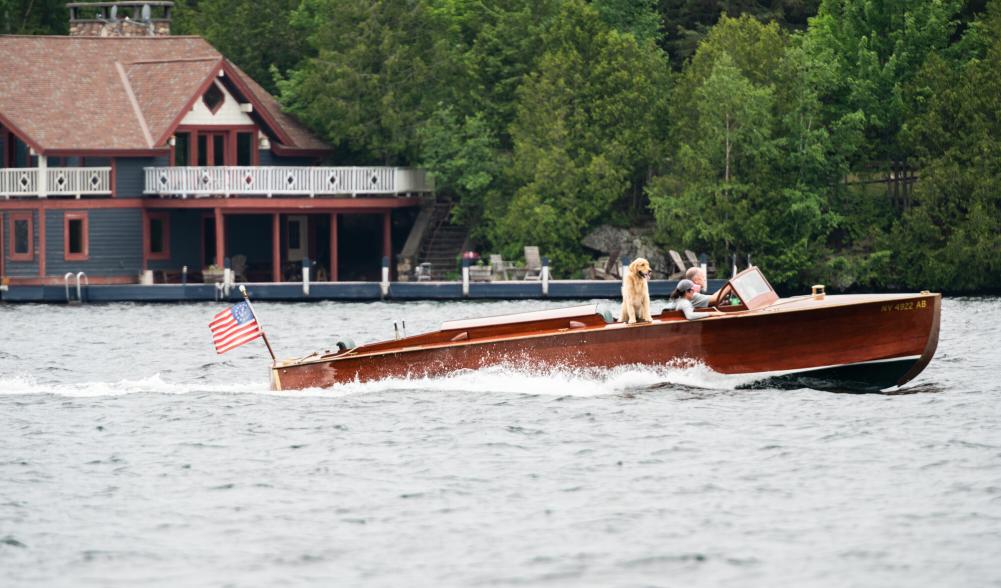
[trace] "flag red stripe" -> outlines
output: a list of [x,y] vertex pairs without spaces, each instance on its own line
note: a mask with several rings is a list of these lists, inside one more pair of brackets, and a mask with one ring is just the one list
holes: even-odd
[[[245,308],[242,303],[217,313],[209,324],[216,352],[220,354],[263,336],[263,332],[252,311],[248,314],[249,307]],[[250,319],[242,323],[238,321],[238,317]]]
[[211,330],[214,339],[215,338],[225,333],[234,328],[239,328],[240,325],[234,321],[227,324],[218,327]]
[[242,338],[239,338],[227,344],[217,348],[217,352],[220,354],[239,346],[250,341],[260,337],[261,335],[260,331],[255,331]]
[[214,337],[213,341],[217,347],[226,344],[233,338],[242,336],[253,331],[259,330],[259,326],[256,322],[252,322]]
[[228,316],[218,317],[212,321],[209,325],[210,329],[215,330],[221,325],[228,322],[236,322],[232,315],[228,310],[226,315]]

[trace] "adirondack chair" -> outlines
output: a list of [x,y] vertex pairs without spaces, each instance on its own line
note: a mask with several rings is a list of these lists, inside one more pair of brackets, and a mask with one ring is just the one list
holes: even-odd
[[244,282],[247,280],[246,275],[246,271],[247,259],[246,255],[239,254],[233,256],[231,259],[231,269],[234,275],[234,280],[237,281]]
[[489,255],[491,269],[495,279],[501,279],[505,281],[509,280],[508,271],[508,263],[504,261],[501,254],[491,254]]
[[[685,256],[691,267],[701,267],[701,262],[694,252],[690,250],[685,250]],[[706,270],[707,276],[715,273],[715,267],[711,260],[707,260],[707,266]]]
[[540,280],[542,265],[539,249],[537,246],[525,246],[524,251],[526,271],[524,278],[526,280]]
[[431,270],[432,264],[429,262],[425,262],[418,265],[415,269],[414,276],[415,274],[416,281],[430,281],[432,276],[431,275]]
[[684,252],[685,258],[688,263],[690,267],[698,267],[701,265],[696,255],[693,251],[685,249]]
[[669,250],[669,256],[675,267],[673,272],[667,278],[674,280],[683,278],[687,268],[680,254],[674,250]]

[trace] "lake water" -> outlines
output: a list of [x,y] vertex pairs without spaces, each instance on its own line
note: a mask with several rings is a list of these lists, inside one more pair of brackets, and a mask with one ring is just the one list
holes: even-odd
[[[1001,586],[1001,299],[945,299],[938,355],[902,395],[850,395],[808,390],[738,389],[748,378],[721,376],[700,368],[614,371],[599,377],[567,371],[530,373],[496,369],[431,380],[396,380],[290,393],[269,393],[266,352],[260,340],[216,357],[206,324],[221,305],[0,306],[0,586]],[[257,310],[280,357],[307,354],[347,335],[360,342],[393,337],[393,321],[406,320],[409,334],[435,328],[443,320],[558,306],[541,302],[257,304]]]

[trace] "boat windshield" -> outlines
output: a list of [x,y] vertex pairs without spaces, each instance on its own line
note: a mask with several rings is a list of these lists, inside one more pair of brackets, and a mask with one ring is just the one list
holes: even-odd
[[730,280],[730,284],[749,310],[766,306],[777,300],[778,296],[757,267],[752,267],[740,273]]

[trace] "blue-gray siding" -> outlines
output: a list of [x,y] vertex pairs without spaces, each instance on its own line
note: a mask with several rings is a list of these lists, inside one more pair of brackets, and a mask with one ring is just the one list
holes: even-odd
[[[46,214],[46,273],[51,276],[59,276],[69,272],[85,271],[89,277],[104,276],[127,276],[138,277],[142,268],[142,215],[140,209],[82,209],[76,210],[49,210]],[[88,242],[89,260],[65,261],[64,234],[64,212],[85,212],[88,216]]]
[[142,198],[145,187],[145,176],[144,167],[163,167],[168,165],[168,159],[166,155],[161,157],[131,158],[117,158],[115,162],[115,195],[119,198]]
[[173,210],[169,212],[170,234],[170,259],[164,260],[148,260],[148,269],[157,270],[180,271],[186,264],[190,272],[201,271],[202,267],[202,241],[201,231],[204,210]]
[[32,211],[32,229],[34,258],[30,261],[11,261],[9,247],[11,240],[12,227],[10,221],[11,211],[0,212],[3,223],[3,242],[0,246],[4,257],[4,275],[12,277],[28,277],[32,278],[39,277],[39,227],[37,211]]

